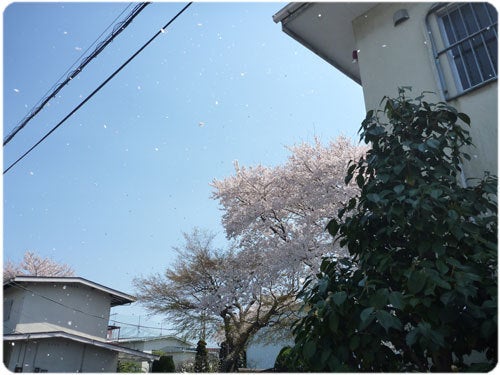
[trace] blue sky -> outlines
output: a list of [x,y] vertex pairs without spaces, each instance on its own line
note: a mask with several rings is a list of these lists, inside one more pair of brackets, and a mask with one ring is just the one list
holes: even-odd
[[[182,234],[197,226],[217,232],[220,244],[224,245],[224,233],[220,222],[221,214],[217,202],[210,200],[210,181],[232,175],[234,159],[244,166],[260,164],[275,165],[285,162],[288,154],[285,146],[319,137],[325,141],[342,134],[358,139],[356,134],[365,112],[361,87],[281,31],[281,25],[273,23],[272,16],[287,3],[195,3],[98,93],[36,149],[3,176],[4,259],[19,261],[27,249],[72,266],[78,275],[133,295],[132,278],[163,270],[175,258],[171,247],[181,244]],[[4,136],[10,132],[120,13],[128,14],[132,8],[128,3],[13,3],[4,10],[3,21],[4,45],[3,114]],[[186,3],[153,3],[37,115],[4,149],[4,170],[65,116],[181,9]],[[126,314],[132,310],[123,308],[119,313]]]

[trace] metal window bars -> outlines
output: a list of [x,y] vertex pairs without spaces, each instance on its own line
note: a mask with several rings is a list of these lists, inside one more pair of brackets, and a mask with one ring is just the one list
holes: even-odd
[[[497,66],[498,38],[497,32],[498,24],[497,20],[498,16],[494,7],[487,3],[454,3],[433,8],[430,13],[436,15],[438,26],[442,41],[439,48],[435,48],[436,40],[433,40],[434,57],[446,99],[449,100],[486,84],[497,79],[498,70]],[[455,89],[450,92],[449,81],[454,82]]]

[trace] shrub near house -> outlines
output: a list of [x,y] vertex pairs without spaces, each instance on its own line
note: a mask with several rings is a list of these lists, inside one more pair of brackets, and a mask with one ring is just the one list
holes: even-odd
[[[346,182],[354,178],[361,190],[359,197],[352,198],[339,213],[341,220],[332,220],[328,226],[329,232],[348,248],[351,257],[340,259],[324,259],[316,279],[309,279],[308,284],[315,283],[302,291],[309,311],[295,328],[296,342],[293,352],[296,367],[301,360],[311,371],[489,371],[497,364],[497,178],[488,174],[482,180],[472,181],[470,188],[459,185],[462,158],[469,159],[460,147],[472,145],[469,133],[462,127],[470,124],[469,117],[444,103],[432,104],[425,102],[423,97],[407,99],[402,88],[397,99],[386,98],[383,113],[368,112],[360,130],[362,139],[372,144],[372,149],[348,170]],[[470,355],[478,352],[483,354],[474,358]]]

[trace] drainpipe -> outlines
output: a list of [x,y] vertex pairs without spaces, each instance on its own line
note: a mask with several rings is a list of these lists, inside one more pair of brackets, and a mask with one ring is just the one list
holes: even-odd
[[31,334],[28,334],[24,350],[24,353],[22,361],[21,366],[22,371],[24,372],[25,360],[29,343],[30,335]]
[[79,373],[83,372],[83,368],[85,357],[87,345],[88,344],[84,344],[83,347],[82,356],[80,366],[79,372],[81,372]]

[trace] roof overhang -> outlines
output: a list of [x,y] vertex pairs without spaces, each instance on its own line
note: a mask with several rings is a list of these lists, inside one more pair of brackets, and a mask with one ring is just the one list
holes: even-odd
[[289,3],[272,17],[275,23],[281,22],[283,31],[297,41],[312,51],[359,84],[361,84],[360,74],[358,64],[353,60],[352,52],[357,49],[354,33],[351,22],[379,3],[357,2],[317,2],[315,3]]
[[131,359],[141,361],[149,361],[158,360],[159,356],[132,349],[113,344],[106,342],[68,333],[63,331],[52,331],[50,332],[20,333],[3,335],[3,340],[8,342],[25,341],[41,340],[58,338],[93,346],[117,352],[122,356]]
[[191,347],[195,346],[191,343],[183,339],[170,335],[163,335],[165,336],[144,337],[122,338],[115,340],[115,342],[120,343],[129,343],[148,342],[166,340],[174,340],[182,344],[186,345],[186,347]]
[[21,287],[20,284],[35,283],[42,284],[40,283],[52,284],[56,283],[65,284],[77,284],[84,285],[110,295],[111,299],[111,307],[122,305],[135,302],[136,298],[127,294],[113,289],[80,277],[56,277],[34,276],[16,276],[13,278],[9,279],[4,282],[4,289],[11,287]]

